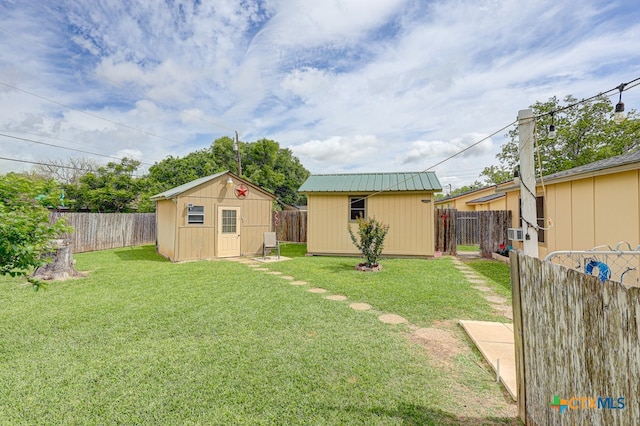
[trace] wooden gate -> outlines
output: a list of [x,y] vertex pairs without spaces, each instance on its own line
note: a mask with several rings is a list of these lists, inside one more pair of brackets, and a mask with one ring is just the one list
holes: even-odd
[[490,258],[499,248],[501,244],[507,244],[507,231],[511,224],[511,211],[498,211],[460,212],[455,209],[435,209],[434,238],[436,251],[452,255],[457,255],[457,244],[474,245],[479,245],[479,250],[482,256]]
[[456,241],[458,245],[480,245],[480,230],[479,221],[482,212],[470,211],[457,212],[456,223]]

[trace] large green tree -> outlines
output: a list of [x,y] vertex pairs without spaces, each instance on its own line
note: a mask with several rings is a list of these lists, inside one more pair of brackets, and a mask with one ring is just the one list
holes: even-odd
[[88,173],[79,178],[78,183],[65,186],[72,210],[88,210],[94,212],[125,212],[138,211],[138,205],[141,193],[146,184],[145,179],[135,178],[134,173],[140,165],[139,161],[123,158],[120,163],[111,162],[100,168],[94,173]]
[[[599,97],[590,101],[578,103],[577,99],[571,96],[567,96],[561,101],[554,96],[545,102],[537,102],[531,106],[536,117],[535,135],[537,142],[536,150],[540,156],[543,176],[558,172],[637,149],[640,145],[640,120],[636,111],[629,112],[626,119],[621,123],[614,123],[613,118],[614,107],[607,97]],[[518,129],[516,128],[507,133],[510,139],[496,156],[500,164],[485,168],[481,174],[485,178],[487,183],[501,183],[511,178],[515,166],[519,163],[518,144]],[[557,134],[555,138],[550,136],[549,127],[553,122]]]
[[49,213],[48,206],[59,206],[61,189],[54,180],[14,173],[10,173],[0,177],[0,274],[16,276],[28,274],[35,267],[43,265],[46,261],[44,255],[53,250],[53,241],[63,233],[69,230],[61,219],[52,225],[49,221]]
[[[305,198],[296,192],[299,187],[310,174],[289,149],[281,148],[278,142],[267,139],[262,139],[252,143],[240,142],[239,146],[241,161],[242,177],[275,194],[282,203],[289,204],[297,204],[304,203]],[[237,152],[234,147],[234,140],[229,137],[223,137],[215,140],[209,148],[195,151],[181,158],[177,157],[169,157],[151,166],[149,170],[148,181],[147,197],[204,176],[227,170],[238,174]]]

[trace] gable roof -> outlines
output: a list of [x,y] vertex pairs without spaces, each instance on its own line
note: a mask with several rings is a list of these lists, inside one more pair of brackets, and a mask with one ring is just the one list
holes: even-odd
[[505,197],[505,193],[497,193],[493,194],[487,195],[486,196],[471,200],[466,202],[466,204],[481,204],[501,198]]
[[442,190],[441,185],[434,172],[403,172],[399,173],[374,173],[340,174],[312,175],[305,181],[298,191],[302,193],[323,192],[377,192],[386,191],[390,192],[403,191],[438,191]]
[[447,202],[452,200],[464,197],[477,192],[481,192],[496,188],[496,185],[490,185],[484,187],[473,189],[460,193],[453,195],[449,195],[443,198],[441,198],[435,202],[436,204],[441,203]]
[[640,150],[623,154],[597,161],[570,169],[544,176],[545,181],[571,180],[578,176],[588,174],[597,174],[602,171],[628,165],[636,165],[636,168],[640,168]]
[[276,197],[272,194],[257,186],[247,181],[228,171],[223,171],[209,176],[203,177],[173,188],[158,194],[151,196],[149,200],[153,201],[164,200],[173,198],[185,192],[205,183],[212,181],[226,174],[228,174],[234,178],[275,199]]

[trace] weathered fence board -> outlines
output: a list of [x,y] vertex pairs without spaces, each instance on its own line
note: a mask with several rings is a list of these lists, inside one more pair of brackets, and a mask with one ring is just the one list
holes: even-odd
[[492,253],[496,253],[502,243],[507,244],[508,240],[508,229],[511,225],[512,215],[510,210],[503,210],[499,211],[481,211],[479,216],[479,239],[480,252],[483,257],[492,258]]
[[74,253],[93,251],[155,243],[156,239],[155,213],[72,213],[52,212],[49,220],[54,221],[61,217],[66,219],[68,225],[72,226],[74,230],[70,235],[64,236],[71,239]]
[[276,232],[277,237],[279,241],[298,242],[307,242],[307,211],[301,210],[284,210],[282,211],[274,211],[272,216],[273,220],[273,228]]
[[[519,311],[521,317],[513,322],[522,324],[521,349],[523,357],[517,359],[523,375],[517,386],[525,386],[523,390],[525,401],[519,414],[529,424],[561,424],[618,425],[635,424],[640,417],[638,398],[640,394],[640,288],[626,288],[622,285],[611,281],[601,282],[598,278],[514,252],[520,273],[512,275],[514,293],[518,290],[519,298],[514,297],[514,316]],[[550,406],[556,394],[566,406],[562,413]],[[619,398],[625,398],[622,409]]]
[[435,251],[452,255],[456,255],[457,251],[456,236],[456,209],[434,209],[434,220],[435,224],[434,229],[434,233]]

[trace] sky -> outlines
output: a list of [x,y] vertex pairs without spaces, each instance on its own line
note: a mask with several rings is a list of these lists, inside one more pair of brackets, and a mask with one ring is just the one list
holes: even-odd
[[[640,77],[640,3],[634,0],[529,1],[513,0],[304,0],[126,1],[120,0],[35,2],[0,0],[0,157],[27,162],[0,159],[0,173],[31,169],[31,163],[85,157],[104,163],[126,156],[142,162],[141,171],[169,156],[179,157],[210,146],[217,137],[238,135],[242,142],[271,139],[290,149],[313,174],[434,170],[444,187],[454,189],[477,180],[483,168],[499,164],[495,157],[505,142],[508,129],[495,133],[516,120],[518,111],[554,96],[586,98]],[[640,88],[622,93],[627,110],[640,108]],[[446,158],[483,139],[477,146],[445,162]]]

